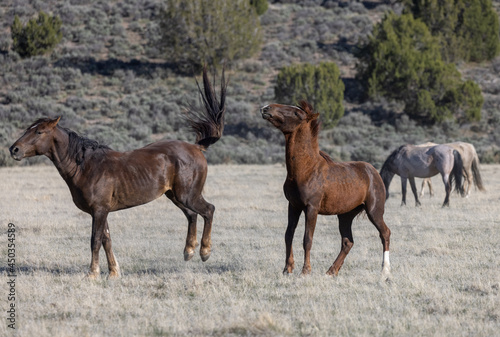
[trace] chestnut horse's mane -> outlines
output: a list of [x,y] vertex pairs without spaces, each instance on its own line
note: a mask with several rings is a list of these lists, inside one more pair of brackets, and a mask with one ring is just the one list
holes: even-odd
[[[314,112],[312,107],[307,101],[303,100],[300,100],[298,108],[307,113],[309,119],[312,119],[310,123],[309,122],[312,137],[316,140],[318,139],[320,128],[321,123],[318,117],[320,115]],[[329,155],[322,151],[319,151],[320,155],[327,161],[330,162],[334,162]]]

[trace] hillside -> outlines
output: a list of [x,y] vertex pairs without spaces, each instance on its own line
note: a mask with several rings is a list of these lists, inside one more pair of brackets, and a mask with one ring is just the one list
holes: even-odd
[[[31,122],[40,117],[63,115],[62,125],[119,150],[132,149],[162,138],[174,138],[193,141],[194,137],[182,118],[182,113],[189,105],[199,103],[194,77],[176,74],[170,64],[162,58],[157,48],[158,26],[156,19],[160,8],[161,0],[128,0],[111,2],[83,0],[48,1],[6,0],[0,4],[0,72],[2,79],[0,90],[0,165],[14,165],[7,148]],[[265,40],[260,53],[253,58],[237,63],[229,71],[228,105],[225,134],[222,139],[206,153],[209,163],[271,163],[284,161],[284,141],[281,134],[267,125],[260,117],[259,107],[274,101],[274,78],[281,67],[300,62],[335,61],[340,68],[345,85],[345,114],[337,128],[321,132],[321,147],[333,157],[343,160],[366,160],[379,167],[391,150],[404,143],[468,141],[475,145],[483,162],[500,162],[500,111],[500,57],[490,63],[458,65],[464,77],[475,80],[482,88],[485,99],[481,122],[459,126],[449,123],[430,128],[418,127],[403,114],[401,105],[391,102],[360,102],[354,74],[355,59],[353,53],[356,43],[370,33],[374,23],[380,20],[386,10],[399,11],[398,5],[388,5],[381,1],[325,1],[303,0],[299,4],[279,3],[270,4],[268,12],[261,17]],[[40,10],[60,16],[63,22],[63,40],[51,55],[23,60],[8,50],[10,43],[10,26],[16,14],[25,22]],[[30,159],[28,163],[38,163],[44,159]],[[494,2],[498,11],[500,2]]]

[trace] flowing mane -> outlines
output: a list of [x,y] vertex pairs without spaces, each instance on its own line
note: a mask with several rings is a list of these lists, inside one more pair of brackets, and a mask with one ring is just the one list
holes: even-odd
[[83,168],[86,160],[92,156],[101,156],[106,154],[111,148],[106,145],[101,145],[98,141],[87,138],[79,135],[75,132],[69,129],[65,128],[60,128],[67,133],[69,137],[68,150],[68,156],[73,159],[79,166]]

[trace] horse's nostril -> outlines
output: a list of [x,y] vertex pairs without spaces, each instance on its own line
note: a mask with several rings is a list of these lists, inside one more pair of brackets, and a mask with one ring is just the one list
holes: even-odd
[[15,154],[19,152],[19,148],[17,147],[12,146],[11,148],[10,146],[10,150],[9,148],[11,154]]

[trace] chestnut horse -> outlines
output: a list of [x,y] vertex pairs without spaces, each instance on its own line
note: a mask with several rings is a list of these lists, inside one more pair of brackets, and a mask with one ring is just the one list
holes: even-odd
[[25,132],[10,148],[11,156],[16,160],[39,155],[45,155],[52,161],[69,187],[74,203],[78,208],[92,216],[92,221],[90,279],[100,276],[99,253],[102,244],[106,254],[110,278],[120,277],[120,269],[112,250],[111,239],[107,219],[108,213],[144,204],[164,195],[183,211],[188,221],[188,229],[184,253],[185,261],[191,259],[198,244],[196,236],[197,214],[204,218],[204,228],[201,243],[200,254],[203,262],[209,258],[211,251],[211,228],[215,207],[203,199],[202,192],[207,175],[207,161],[202,152],[222,136],[224,124],[226,83],[222,74],[219,103],[204,68],[203,75],[203,90],[198,86],[206,112],[188,114],[188,121],[197,134],[196,144],[175,140],[162,140],[133,151],[118,152],[59,126],[60,117],[53,119],[44,118],[36,121]]
[[385,187],[377,170],[369,163],[357,162],[336,163],[326,154],[319,150],[318,139],[319,125],[318,116],[307,102],[302,101],[299,106],[271,104],[261,108],[262,117],[267,120],[284,134],[286,143],[286,161],[287,175],[284,185],[284,194],[288,201],[288,226],[285,234],[286,252],[286,262],[283,274],[291,274],[294,268],[292,245],[294,235],[301,213],[305,212],[305,232],[303,240],[304,258],[303,274],[311,273],[310,252],[318,214],[323,215],[337,215],[339,220],[339,228],[341,236],[341,249],[339,255],[326,273],[330,275],[337,275],[346,257],[353,245],[353,237],[351,228],[353,219],[364,210],[379,232],[383,247],[382,277],[388,278],[390,273],[389,251],[390,231],[383,219],[385,200]]

